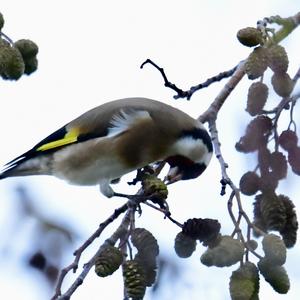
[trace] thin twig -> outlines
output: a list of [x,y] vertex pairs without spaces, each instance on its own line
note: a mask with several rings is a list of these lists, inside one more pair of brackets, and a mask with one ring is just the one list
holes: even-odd
[[55,295],[50,299],[54,300],[57,299],[61,294],[61,289],[63,281],[65,277],[72,269],[74,273],[75,273],[78,267],[78,264],[81,256],[84,251],[95,239],[99,237],[103,230],[111,223],[115,220],[123,213],[127,210],[128,206],[127,203],[121,206],[122,207],[117,208],[111,216],[107,218],[107,220],[101,223],[98,228],[80,247],[74,252],[75,258],[73,262],[68,266],[61,270],[56,287],[55,291]]
[[[97,258],[103,250],[103,245],[101,245],[97,252],[94,255],[86,264],[84,264],[82,272],[78,276],[73,283],[66,292],[59,297],[58,298],[54,298],[52,299],[65,300],[69,300],[72,295],[83,282],[85,278],[91,269],[94,265]],[[122,233],[124,232],[124,228],[127,229],[130,223],[130,213],[128,210],[122,221],[120,225],[114,234],[115,235],[119,238],[120,236],[120,232]]]
[[184,226],[179,222],[175,220],[175,219],[171,217],[171,214],[169,210],[167,209],[160,208],[148,202],[144,202],[142,203],[154,209],[163,213],[165,217],[166,218],[168,219],[175,224],[181,228]]
[[191,87],[190,89],[185,91],[179,88],[173,83],[169,81],[167,77],[163,68],[159,66],[150,59],[145,60],[139,68],[143,68],[146,64],[150,64],[156,68],[161,74],[163,78],[165,87],[167,87],[175,91],[177,94],[173,96],[174,99],[185,98],[188,100],[190,100],[192,96],[195,92],[199,90],[207,87],[213,83],[220,81],[225,78],[227,78],[231,76],[235,71],[237,67],[238,66],[236,66],[231,69],[227,71],[222,72],[217,75],[213,76],[209,78],[204,82]]
[[0,38],[2,36],[11,44],[13,44],[14,43],[12,39],[8,36],[2,32],[0,30]]

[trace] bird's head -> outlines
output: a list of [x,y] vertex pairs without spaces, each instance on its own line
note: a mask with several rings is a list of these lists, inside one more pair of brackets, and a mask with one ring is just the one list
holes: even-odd
[[172,154],[166,158],[166,162],[170,165],[170,170],[167,176],[168,182],[174,182],[180,180],[186,180],[195,178],[202,174],[208,165],[211,159],[213,151],[213,148],[210,136],[201,123],[199,126],[189,130],[183,130],[177,140],[172,147]]

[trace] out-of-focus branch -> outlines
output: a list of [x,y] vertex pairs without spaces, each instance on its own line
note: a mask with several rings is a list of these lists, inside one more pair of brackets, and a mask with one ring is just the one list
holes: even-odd
[[[61,272],[57,282],[55,294],[52,298],[52,300],[58,299],[58,298],[61,294],[61,289],[63,281],[65,277],[72,269],[74,273],[75,273],[78,267],[79,261],[82,254],[85,250],[95,239],[99,237],[103,230],[111,223],[115,220],[123,213],[128,209],[128,205],[127,203],[116,209],[112,215],[99,225],[98,229],[77,249],[74,253],[75,257],[74,261],[68,266],[61,270]],[[77,284],[79,283],[79,279],[76,280]]]
[[[94,255],[86,264],[84,264],[82,272],[78,276],[70,287],[64,294],[57,298],[57,295],[54,299],[65,300],[69,300],[72,295],[83,282],[85,278],[91,269],[95,264],[96,259],[103,250],[104,245],[101,245],[97,252]],[[131,210],[128,210],[121,223],[117,230],[115,232],[110,239],[108,239],[106,243],[115,243],[120,237],[123,233],[128,227],[131,221]]]

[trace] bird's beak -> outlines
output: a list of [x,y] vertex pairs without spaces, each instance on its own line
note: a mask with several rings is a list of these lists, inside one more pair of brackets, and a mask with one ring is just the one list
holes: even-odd
[[171,184],[181,180],[182,178],[182,174],[177,166],[175,167],[171,167],[168,173],[165,178],[165,183],[167,184]]

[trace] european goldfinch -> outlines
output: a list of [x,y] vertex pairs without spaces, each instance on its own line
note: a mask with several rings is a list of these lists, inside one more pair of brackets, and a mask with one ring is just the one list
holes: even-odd
[[100,185],[101,192],[108,197],[112,197],[114,192],[110,185],[111,181],[120,177],[125,174],[154,162],[165,161],[170,165],[170,174],[184,180],[198,177],[206,168],[211,158],[213,149],[210,136],[202,124],[185,113],[173,107],[154,100],[143,98],[127,98],[106,103],[90,110],[67,124],[50,135],[37,144],[30,150],[14,159],[5,165],[5,169],[0,174],[0,179],[9,177],[33,175],[52,175],[65,180],[72,184],[83,185]]

